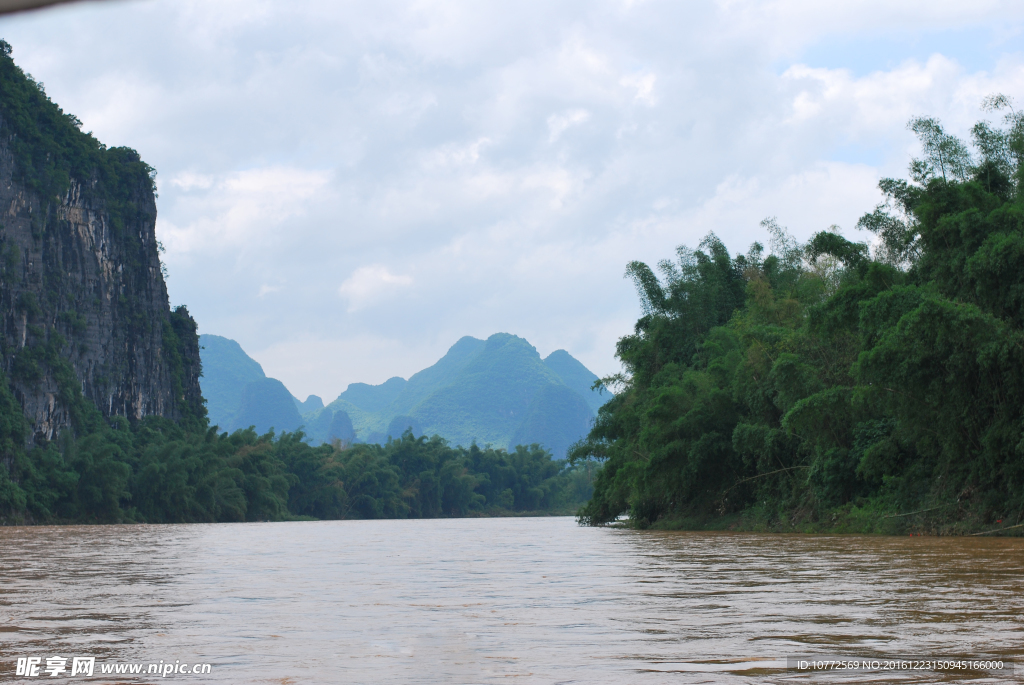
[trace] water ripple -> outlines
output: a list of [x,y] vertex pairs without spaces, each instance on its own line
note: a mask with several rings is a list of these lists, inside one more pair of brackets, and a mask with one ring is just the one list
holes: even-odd
[[[0,681],[14,681],[15,656],[90,655],[102,662],[209,662],[214,670],[203,682],[495,683],[620,683],[787,682],[815,678],[784,669],[786,656],[819,654],[861,657],[952,656],[1019,658],[1024,652],[1024,541],[1002,539],[908,538],[645,532],[577,527],[570,518],[547,518],[149,526],[0,528]],[[936,682],[941,673],[817,675],[828,682]],[[976,677],[973,682],[1005,682],[1006,677]]]

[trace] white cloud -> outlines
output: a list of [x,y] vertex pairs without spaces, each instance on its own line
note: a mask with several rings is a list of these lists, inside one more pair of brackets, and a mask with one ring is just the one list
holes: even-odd
[[[240,341],[247,352],[262,365],[265,373],[270,377],[290,380],[287,386],[294,396],[304,401],[311,394],[319,395],[325,404],[332,401],[353,382],[379,384],[394,376],[408,377],[433,363],[444,354],[453,342],[423,338],[411,340],[391,337],[358,334],[350,336],[323,339],[302,335],[265,347],[259,347],[259,339]],[[338,359],[351,360],[351,365],[323,365],[323,359]]]
[[348,312],[357,311],[413,284],[413,280],[410,276],[392,274],[388,268],[382,265],[371,265],[357,268],[351,276],[342,283],[338,290],[339,294],[349,302]]
[[[765,244],[766,238],[759,226],[760,220],[773,215],[801,241],[835,224],[839,225],[849,239],[863,241],[869,237],[854,230],[856,221],[882,199],[876,185],[879,177],[876,170],[868,165],[833,162],[822,162],[797,173],[777,178],[729,176],[718,185],[713,196],[699,206],[684,214],[683,220],[691,232],[690,246],[695,246],[702,235],[713,231],[725,239],[734,253],[744,251],[755,240]],[[723,227],[743,227],[739,230],[723,231]]]
[[84,3],[3,19],[17,62],[45,84],[51,97],[108,145],[130,145],[159,170],[158,233],[166,246],[172,301],[187,303],[203,331],[233,337],[297,394],[316,392],[328,400],[351,382],[407,375],[437,359],[458,337],[506,331],[525,336],[544,353],[565,347],[600,375],[615,372],[614,341],[633,327],[638,304],[622,269],[632,259],[656,261],[713,230],[735,251],[762,237],[759,220],[773,214],[801,239],[836,222],[854,239],[854,221],[878,201],[877,178],[902,174],[917,145],[904,125],[911,115],[934,114],[963,136],[977,117],[981,96],[1002,91],[1024,102],[1024,59],[1015,40],[1024,25],[1024,4],[1009,2],[802,0],[731,0],[695,2],[609,0],[496,4],[436,0],[221,2],[154,0],[143,3]]
[[212,176],[185,171],[179,174],[170,181],[170,184],[186,192],[196,189],[207,190],[211,188],[214,184],[214,180]]
[[1009,0],[981,0],[968,4],[955,0],[904,0],[900,2],[885,0],[835,0],[825,3],[811,0],[718,0],[717,4],[724,14],[740,31],[752,34],[759,29],[762,38],[780,43],[793,40],[804,43],[825,34],[855,34],[859,32],[892,32],[928,29],[959,28],[975,25],[990,27],[1019,22],[1024,15],[1020,4]]
[[260,285],[258,296],[261,298],[265,297],[266,295],[276,293],[281,291],[281,287],[267,284]]
[[[798,123],[821,118],[827,114],[831,119],[840,114],[847,135],[876,134],[898,122],[905,122],[922,107],[942,105],[940,101],[961,80],[964,70],[958,63],[940,55],[934,55],[924,64],[911,60],[889,71],[875,72],[860,78],[854,78],[848,70],[815,68],[800,64],[792,66],[783,73],[782,80],[791,82],[799,90],[793,99],[793,122]],[[972,103],[976,112],[978,103]]]
[[440,146],[426,154],[423,162],[424,168],[432,171],[441,168],[448,168],[469,167],[474,165],[480,160],[481,150],[493,142],[488,137],[481,137],[468,144],[451,143]]
[[654,106],[657,102],[654,92],[656,80],[656,74],[642,73],[640,74],[631,74],[621,78],[620,82],[624,87],[631,88],[635,90],[634,100],[648,106]]
[[574,109],[549,116],[547,122],[549,133],[549,142],[556,142],[567,129],[581,124],[587,121],[590,117],[590,113],[584,109]]
[[174,177],[170,184],[184,193],[176,202],[189,222],[181,225],[160,219],[158,230],[167,249],[169,260],[203,251],[249,246],[263,241],[280,229],[280,223],[291,217],[303,214],[308,202],[328,184],[331,173],[284,167],[268,167],[230,173],[216,179],[209,175],[184,172]]

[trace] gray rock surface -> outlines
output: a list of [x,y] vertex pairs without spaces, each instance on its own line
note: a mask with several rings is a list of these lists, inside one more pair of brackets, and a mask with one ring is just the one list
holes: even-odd
[[183,307],[171,312],[155,234],[156,205],[152,189],[142,185],[132,190],[128,221],[112,221],[105,205],[90,191],[96,180],[73,178],[65,197],[46,199],[20,185],[5,135],[0,135],[0,339],[3,369],[33,428],[32,440],[52,439],[71,422],[68,389],[60,387],[60,359],[70,365],[84,395],[107,416],[119,415],[134,419],[155,415],[176,419],[188,413],[203,412],[199,378],[201,368],[195,323]]

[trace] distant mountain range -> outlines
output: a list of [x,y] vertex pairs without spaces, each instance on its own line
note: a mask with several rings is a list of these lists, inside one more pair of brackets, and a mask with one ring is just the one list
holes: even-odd
[[320,443],[337,438],[352,442],[383,442],[410,429],[417,435],[440,435],[454,445],[476,444],[512,448],[520,444],[540,443],[557,458],[563,457],[569,445],[586,434],[599,407],[611,397],[590,389],[597,376],[564,350],[557,350],[542,360],[536,349],[521,337],[499,332],[485,341],[466,336],[458,341],[438,362],[407,379],[395,377],[377,386],[354,382],[326,407],[319,397],[311,395],[303,402],[294,397],[280,381],[266,377],[261,366],[233,340],[213,335],[200,335],[203,375],[201,382],[211,422],[228,431],[251,426],[261,433],[273,428],[280,432],[303,428],[311,442]]

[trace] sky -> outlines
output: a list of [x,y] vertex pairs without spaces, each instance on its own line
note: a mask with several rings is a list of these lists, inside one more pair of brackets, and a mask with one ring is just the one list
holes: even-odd
[[903,176],[918,145],[905,125],[912,116],[936,116],[952,132],[966,137],[987,94],[1006,93],[1024,107],[1024,2],[780,0],[766,1],[557,0],[501,2],[277,0],[109,0],[68,5],[0,18],[0,35],[11,44],[15,61],[44,85],[50,97],[108,146],[132,146],[158,171],[158,237],[164,245],[171,305],[186,304],[203,332],[230,337],[300,398],[315,393],[330,402],[352,382],[378,383],[428,367],[462,336],[509,332],[528,339],[542,355],[564,348],[600,376],[618,372],[614,343],[630,332],[640,312],[633,285],[622,277],[629,260],[656,262],[714,232],[734,253],[766,239],[760,220],[773,216],[800,241],[835,224],[852,240],[870,240],[854,224],[881,200],[876,183],[885,176]]

